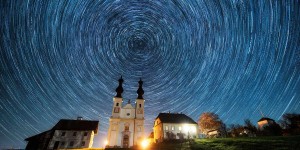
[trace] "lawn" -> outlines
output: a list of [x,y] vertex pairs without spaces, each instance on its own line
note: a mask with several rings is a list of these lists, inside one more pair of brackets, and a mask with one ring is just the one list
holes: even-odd
[[[300,150],[300,136],[277,136],[273,137],[256,137],[248,138],[250,137],[238,138],[226,138],[204,139],[197,139],[188,143],[189,142],[180,143],[175,141],[171,142],[155,144],[154,143],[150,145],[147,149],[148,150]],[[129,148],[131,149],[126,149],[129,150],[143,150],[140,148]],[[112,149],[106,149],[109,150],[126,150],[124,149],[119,148],[116,148]]]
[[282,136],[279,136],[275,137],[256,137],[248,138],[250,137],[240,138],[227,138],[205,139],[197,139],[191,143],[190,148],[193,150],[300,150],[300,136],[288,136],[286,137]]

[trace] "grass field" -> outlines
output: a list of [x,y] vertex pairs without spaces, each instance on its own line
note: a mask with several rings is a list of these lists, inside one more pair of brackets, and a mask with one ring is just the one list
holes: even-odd
[[300,136],[288,136],[286,137],[282,136],[279,136],[275,137],[267,137],[239,138],[228,138],[206,139],[197,139],[190,145],[190,149],[193,150],[300,150]]
[[[238,138],[227,138],[205,139],[197,139],[189,143],[187,142],[183,143],[173,142],[156,144],[152,144],[146,149],[149,150],[300,150],[300,136],[277,136],[273,137],[256,137],[248,138],[250,137]],[[142,150],[139,148],[135,148],[125,149],[115,148],[113,149],[107,149],[110,150]]]

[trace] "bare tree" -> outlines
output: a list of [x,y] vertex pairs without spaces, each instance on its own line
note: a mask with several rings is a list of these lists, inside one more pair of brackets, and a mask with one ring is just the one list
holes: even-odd
[[245,126],[245,128],[249,130],[252,134],[255,134],[257,131],[257,129],[255,125],[253,124],[252,123],[249,119],[245,119],[247,120],[244,120]]

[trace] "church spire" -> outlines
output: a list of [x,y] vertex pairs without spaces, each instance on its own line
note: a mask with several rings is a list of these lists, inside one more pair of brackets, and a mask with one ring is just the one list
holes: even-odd
[[122,98],[122,97],[121,93],[122,95],[123,91],[122,83],[125,81],[122,79],[122,75],[121,78],[117,81],[119,81],[119,85],[116,89],[117,94],[116,97]]
[[144,91],[142,87],[143,82],[141,78],[139,79],[141,80],[137,83],[139,83],[139,87],[137,91],[138,97],[136,98],[140,99],[144,99],[143,98]]

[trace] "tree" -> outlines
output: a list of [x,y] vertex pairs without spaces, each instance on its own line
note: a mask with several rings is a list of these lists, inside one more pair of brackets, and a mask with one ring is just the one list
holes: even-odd
[[200,131],[201,132],[207,135],[208,131],[215,130],[219,130],[221,127],[223,123],[222,121],[217,114],[210,112],[205,112],[203,113],[202,113],[198,121],[198,123]]
[[293,114],[287,113],[282,116],[282,120],[280,120],[281,127],[285,130],[290,134],[294,135],[296,134],[300,134],[300,114]]
[[282,128],[275,122],[270,124],[269,125],[264,127],[262,131],[262,134],[266,136],[278,136],[282,135]]
[[238,124],[231,124],[229,127],[229,135],[232,137],[237,137],[241,136],[241,133],[243,133],[244,127]]
[[252,122],[248,119],[246,119],[245,121],[244,119],[245,127],[245,128],[249,130],[252,134],[255,134],[257,131],[257,129],[255,125],[251,123]]

